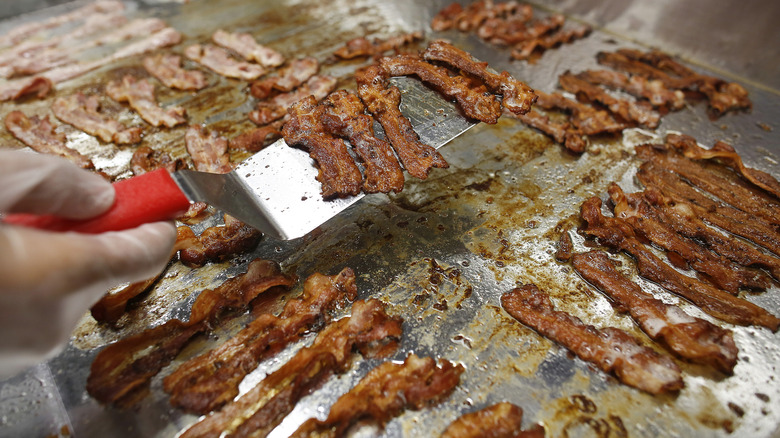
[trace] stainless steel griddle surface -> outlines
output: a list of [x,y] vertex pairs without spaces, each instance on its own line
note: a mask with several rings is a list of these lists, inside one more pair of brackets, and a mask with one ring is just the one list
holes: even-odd
[[[559,307],[598,327],[617,326],[647,340],[627,316],[617,314],[605,298],[579,278],[570,267],[552,258],[560,232],[578,227],[578,209],[583,200],[595,194],[604,197],[608,182],[617,181],[629,192],[639,188],[632,178],[637,166],[632,146],[674,131],[693,135],[705,146],[722,139],[734,145],[748,164],[780,178],[780,95],[764,77],[739,62],[698,56],[679,39],[652,33],[664,16],[634,12],[649,9],[636,1],[610,16],[604,1],[583,12],[592,2],[558,2],[551,5],[607,27],[582,40],[548,52],[534,64],[509,61],[509,50],[487,45],[473,36],[456,32],[433,33],[428,25],[432,16],[448,2],[356,0],[308,1],[194,0],[190,3],[126,2],[130,16],[159,16],[185,35],[185,41],[170,50],[180,53],[187,44],[206,41],[216,28],[247,31],[288,56],[311,55],[323,61],[344,42],[358,36],[382,37],[423,29],[427,38],[447,38],[479,58],[543,91],[554,91],[559,73],[597,67],[595,53],[622,47],[642,47],[627,30],[633,19],[645,40],[693,57],[697,69],[712,59],[720,76],[735,72],[749,77],[729,77],[745,84],[754,103],[753,112],[729,114],[715,121],[708,119],[703,102],[665,116],[658,131],[628,130],[621,139],[593,139],[588,153],[575,157],[535,131],[513,120],[475,127],[440,150],[452,167],[434,171],[427,181],[409,181],[401,195],[370,195],[307,237],[286,243],[264,240],[252,254],[193,270],[174,262],[159,285],[132,308],[115,329],[98,326],[86,316],[66,349],[53,359],[0,384],[0,437],[73,435],[77,436],[172,437],[198,419],[171,408],[159,382],[180,363],[224,341],[247,321],[248,316],[194,341],[152,383],[151,394],[139,408],[127,411],[101,406],[84,391],[91,361],[104,345],[172,318],[185,318],[197,293],[242,272],[251,258],[262,257],[278,261],[285,270],[303,278],[315,272],[334,273],[347,265],[356,270],[360,298],[377,297],[388,303],[391,313],[405,316],[405,334],[394,360],[411,352],[454,360],[467,367],[457,390],[437,408],[405,412],[382,431],[368,427],[357,431],[356,436],[435,436],[459,415],[507,399],[525,410],[525,426],[541,421],[550,436],[713,437],[739,436],[772,437],[780,432],[779,336],[764,329],[732,327],[740,353],[734,376],[727,377],[698,366],[681,363],[686,387],[678,396],[652,396],[622,385],[509,317],[500,307],[499,295],[518,284],[535,283],[550,293]],[[191,123],[203,123],[230,138],[252,125],[244,117],[254,103],[246,94],[246,84],[209,74],[211,86],[196,94],[157,89],[163,103],[185,106]],[[358,358],[354,367],[305,398],[271,436],[286,436],[308,417],[325,417],[331,403],[378,363]],[[125,177],[132,149],[107,145],[64,125],[70,145],[91,156],[98,167],[113,176]],[[57,87],[59,96],[80,90],[102,94],[104,83],[125,73],[145,74],[138,58],[130,58]],[[183,129],[147,130],[144,141],[184,158]],[[242,393],[314,338],[310,336],[259,366],[242,384]],[[0,117],[17,108],[28,114],[48,114],[51,99],[0,104]],[[73,8],[78,2],[45,9],[2,22],[0,32],[24,21],[42,19]],[[324,72],[342,78],[341,88],[355,87],[349,76],[360,61],[325,65]],[[777,315],[780,311],[780,289],[747,297]],[[644,288],[698,316],[712,319],[652,284],[638,279]],[[125,107],[106,101],[107,109],[120,119],[137,125],[143,123]],[[631,258],[613,254],[627,274],[636,277]],[[780,65],[771,39],[766,44],[770,65]],[[4,130],[0,135],[4,146],[20,147]],[[585,249],[583,239],[572,231],[577,251]]]

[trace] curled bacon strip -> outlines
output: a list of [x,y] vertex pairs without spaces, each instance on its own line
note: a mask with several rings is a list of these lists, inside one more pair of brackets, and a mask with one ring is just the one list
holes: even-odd
[[520,407],[508,402],[501,402],[474,412],[466,413],[451,423],[439,438],[482,438],[486,436],[493,438],[541,438],[545,436],[544,428],[540,425],[534,426],[527,430],[522,430],[523,411]]
[[261,232],[228,215],[224,215],[224,225],[207,228],[197,237],[188,226],[181,226],[177,228],[177,237],[176,248],[179,252],[179,257],[182,263],[190,267],[197,267],[202,266],[211,261],[220,261],[234,255],[250,251],[256,247],[262,236]]

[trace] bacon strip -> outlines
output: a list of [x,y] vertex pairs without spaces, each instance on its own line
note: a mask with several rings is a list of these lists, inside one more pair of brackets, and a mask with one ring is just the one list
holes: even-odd
[[33,78],[21,79],[13,81],[7,81],[0,86],[0,101],[17,100],[33,95],[40,99],[46,96],[52,90],[53,86],[52,81],[44,77],[35,77]]
[[246,33],[228,32],[219,28],[212,36],[212,40],[217,44],[227,49],[234,51],[248,61],[254,61],[265,67],[278,67],[286,61],[282,54],[268,47],[258,44],[252,35]]
[[185,111],[182,107],[171,107],[167,109],[162,109],[157,103],[154,94],[154,86],[149,80],[145,79],[138,80],[130,75],[125,75],[121,81],[112,81],[107,84],[106,89],[106,93],[113,99],[119,102],[126,102],[146,121],[152,125],[158,127],[163,125],[170,128],[186,122]]
[[590,106],[567,98],[557,93],[548,94],[537,90],[535,92],[538,97],[535,105],[546,110],[560,110],[570,114],[569,121],[584,135],[594,135],[606,133],[615,133],[622,132],[623,129],[630,127],[627,123],[617,120],[604,110],[597,110]]
[[232,310],[245,309],[255,297],[273,287],[277,286],[290,287],[295,283],[295,278],[281,273],[278,265],[274,262],[257,259],[250,264],[245,274],[228,280],[219,287],[202,291],[193,304],[188,322],[172,320],[134,336],[126,338],[108,346],[99,353],[93,362],[87,382],[87,392],[101,403],[122,404],[131,404],[144,395],[143,392],[148,386],[150,379],[173,360],[192,337],[211,328],[219,318]]
[[262,236],[261,232],[226,214],[224,214],[224,225],[220,226],[209,227],[197,237],[188,226],[177,227],[177,238],[176,249],[179,253],[179,257],[182,263],[190,267],[200,267],[209,262],[224,260],[229,257],[251,251],[257,246]]
[[585,234],[599,238],[602,244],[625,251],[635,258],[640,275],[659,284],[666,289],[690,301],[707,313],[729,323],[740,325],[760,325],[776,331],[780,325],[780,320],[764,309],[743,299],[734,296],[697,279],[686,276],[664,263],[639,241],[628,224],[618,218],[605,217],[601,212],[601,200],[597,197],[591,197],[581,207],[581,215],[588,225],[582,230]]
[[148,290],[160,279],[161,274],[150,279],[145,280],[127,285],[119,289],[110,291],[91,307],[90,312],[93,318],[100,323],[107,323],[112,324],[118,321],[125,312],[128,302],[132,299]]
[[199,90],[204,88],[209,85],[203,72],[196,70],[186,70],[181,67],[181,57],[177,55],[159,53],[143,58],[143,64],[144,68],[167,87],[182,90]]
[[160,168],[166,168],[170,173],[186,168],[184,161],[180,159],[173,160],[168,153],[163,151],[157,151],[147,146],[140,146],[135,151],[130,161],[130,168],[136,176]]
[[[536,39],[557,31],[562,27],[565,22],[565,16],[558,14],[553,14],[545,18],[524,22],[519,26],[501,26],[497,29],[490,32],[490,37],[485,39],[490,43],[500,45],[515,46],[524,42]],[[484,30],[480,29],[483,36],[487,34]]]
[[290,64],[279,70],[275,76],[253,82],[250,87],[250,92],[256,99],[265,99],[270,97],[277,92],[289,92],[302,85],[319,71],[319,63],[316,58],[310,57],[305,57],[291,61]]
[[638,98],[642,98],[648,100],[655,108],[668,108],[672,110],[678,110],[683,108],[685,104],[685,97],[682,91],[669,89],[659,80],[649,79],[639,75],[628,76],[616,71],[606,70],[587,70],[577,74],[577,77],[592,84],[605,86],[612,89],[624,91]]
[[480,0],[470,4],[464,9],[460,4],[454,3],[444,8],[431,20],[431,28],[437,32],[454,28],[464,32],[477,30],[483,38],[487,39],[487,35],[483,36],[481,32],[488,29],[498,33],[505,33],[507,28],[521,26],[533,17],[533,10],[531,6],[512,1],[495,3],[491,1]]
[[425,180],[433,167],[445,168],[449,166],[442,156],[432,147],[421,142],[413,128],[410,121],[401,114],[399,107],[401,94],[397,87],[389,85],[387,73],[378,66],[374,65],[359,69],[355,74],[360,98],[373,116],[382,126],[389,141],[407,172],[414,177]]
[[281,136],[281,131],[282,121],[277,121],[267,125],[253,128],[233,138],[229,142],[229,149],[234,150],[241,150],[249,152],[257,152],[265,147],[268,141],[272,140]]
[[280,315],[262,314],[232,338],[217,348],[187,361],[163,380],[164,390],[171,395],[171,404],[190,412],[205,414],[219,408],[232,400],[238,395],[240,382],[263,360],[269,358],[323,321],[328,322],[330,310],[356,298],[357,292],[354,272],[348,267],[335,276],[315,274],[307,279],[301,296],[286,303]]
[[187,47],[184,52],[185,56],[193,61],[197,62],[219,74],[226,77],[245,80],[254,80],[266,73],[266,69],[259,65],[236,60],[224,49],[210,44],[202,45],[196,44]]
[[582,25],[574,28],[565,30],[561,29],[550,34],[534,38],[518,43],[511,52],[512,59],[533,61],[534,56],[539,56],[545,51],[559,46],[563,44],[569,44],[576,40],[585,38],[592,32],[592,28],[587,25]]
[[387,39],[376,39],[370,41],[364,37],[360,37],[350,40],[345,45],[334,52],[335,56],[342,59],[352,59],[360,57],[369,57],[382,55],[384,53],[393,50],[397,51],[404,46],[423,39],[423,33],[418,31],[411,33],[393,36]]
[[85,132],[95,136],[108,143],[112,142],[118,144],[134,144],[141,141],[142,128],[138,127],[128,128],[117,121],[104,116],[99,113],[100,104],[97,96],[93,95],[88,97],[80,92],[69,96],[57,98],[52,104],[51,109],[55,116],[64,122],[68,123]]
[[29,118],[23,113],[19,111],[12,111],[5,117],[5,127],[16,138],[37,152],[61,156],[73,162],[79,166],[86,169],[94,169],[94,165],[91,160],[75,150],[66,146],[66,136],[62,133],[55,132],[55,127],[49,120],[48,116],[41,118],[37,116],[33,116]]
[[426,60],[443,62],[483,81],[489,91],[503,95],[503,106],[514,114],[520,115],[528,113],[537,98],[533,89],[524,83],[517,80],[504,70],[500,75],[488,70],[486,63],[477,61],[468,53],[445,41],[437,40],[432,42],[424,52],[423,56]]
[[464,368],[441,358],[438,364],[431,357],[421,358],[411,353],[406,358],[403,363],[385,362],[373,369],[348,392],[340,397],[331,407],[328,417],[322,421],[312,418],[302,424],[292,437],[322,436],[345,436],[352,425],[368,420],[381,426],[407,409],[418,410],[437,403],[447,397],[458,384]]
[[228,141],[223,137],[219,136],[216,131],[211,131],[210,133],[199,125],[191,125],[187,130],[185,134],[185,146],[193,161],[197,171],[222,174],[231,172],[233,170],[228,152]]
[[320,385],[331,375],[344,373],[352,364],[352,351],[359,350],[365,356],[383,356],[394,350],[402,333],[401,318],[388,316],[382,303],[374,298],[367,301],[357,301],[352,305],[352,315],[330,323],[318,334],[311,346],[302,348],[298,353],[280,368],[271,374],[240,398],[204,418],[182,434],[181,438],[191,438],[217,436],[223,433],[234,437],[265,436],[292,410],[299,399]]
[[500,402],[475,412],[466,413],[451,423],[439,438],[482,438],[486,436],[493,438],[541,438],[545,436],[544,428],[540,425],[534,426],[527,430],[522,430],[522,424],[523,412],[521,408],[509,402]]
[[643,346],[634,338],[623,330],[611,327],[600,330],[585,324],[577,318],[561,311],[555,311],[549,296],[533,284],[529,284],[501,295],[501,306],[514,318],[570,350],[583,360],[593,363],[605,372],[615,374],[622,383],[653,394],[667,393],[680,390],[683,386],[680,369],[670,357],[660,355],[652,349]]
[[519,115],[504,111],[504,114],[513,117],[551,137],[557,142],[565,146],[568,151],[579,155],[585,151],[587,144],[580,131],[567,122],[560,123],[551,121],[548,116],[542,114],[534,109],[525,114]]
[[364,191],[370,193],[380,192],[387,193],[391,191],[399,192],[403,189],[404,179],[403,172],[390,144],[376,137],[373,130],[373,119],[368,115],[364,113],[365,109],[364,105],[356,95],[345,90],[340,90],[331,94],[321,103],[322,111],[321,121],[329,133],[348,139],[364,163],[365,179],[363,186]]
[[329,93],[335,89],[337,82],[335,78],[328,76],[322,76],[314,75],[301,86],[291,92],[279,94],[275,96],[268,102],[259,102],[256,110],[251,111],[248,116],[250,120],[259,125],[266,125],[275,121],[283,117],[287,114],[287,109],[295,103],[308,96],[314,96],[317,101],[326,97]]
[[733,339],[732,332],[721,328],[703,319],[692,317],[676,306],[664,303],[643,290],[638,285],[619,273],[603,251],[591,251],[587,253],[572,254],[572,262],[575,269],[584,279],[595,286],[611,299],[619,310],[629,312],[640,327],[651,339],[662,343],[671,351],[677,355],[693,362],[711,366],[727,374],[731,374],[736,363],[738,350]]

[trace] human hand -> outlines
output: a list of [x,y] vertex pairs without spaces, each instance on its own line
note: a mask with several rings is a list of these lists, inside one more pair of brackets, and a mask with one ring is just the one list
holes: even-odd
[[[172,223],[159,222],[124,231],[91,235],[74,233],[50,232],[0,223],[0,363],[0,376],[7,376],[54,355],[64,346],[81,316],[110,288],[118,284],[150,278],[161,272],[172,255],[176,232]],[[0,213],[20,213],[51,214],[72,219],[87,219],[105,212],[114,202],[114,191],[112,185],[96,174],[80,169],[66,160],[57,157],[6,150],[0,152]]]

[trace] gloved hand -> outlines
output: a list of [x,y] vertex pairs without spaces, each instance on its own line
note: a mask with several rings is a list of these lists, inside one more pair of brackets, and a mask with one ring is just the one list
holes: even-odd
[[[0,377],[10,375],[56,354],[66,343],[81,316],[110,288],[124,282],[136,281],[152,277],[162,271],[172,255],[176,234],[174,224],[166,222],[159,222],[120,232],[112,232],[95,235],[43,231],[0,223]],[[110,183],[97,175],[81,169],[59,157],[5,150],[0,152],[0,213],[24,213],[51,214],[74,219],[90,219],[106,210],[113,204],[114,190]]]

